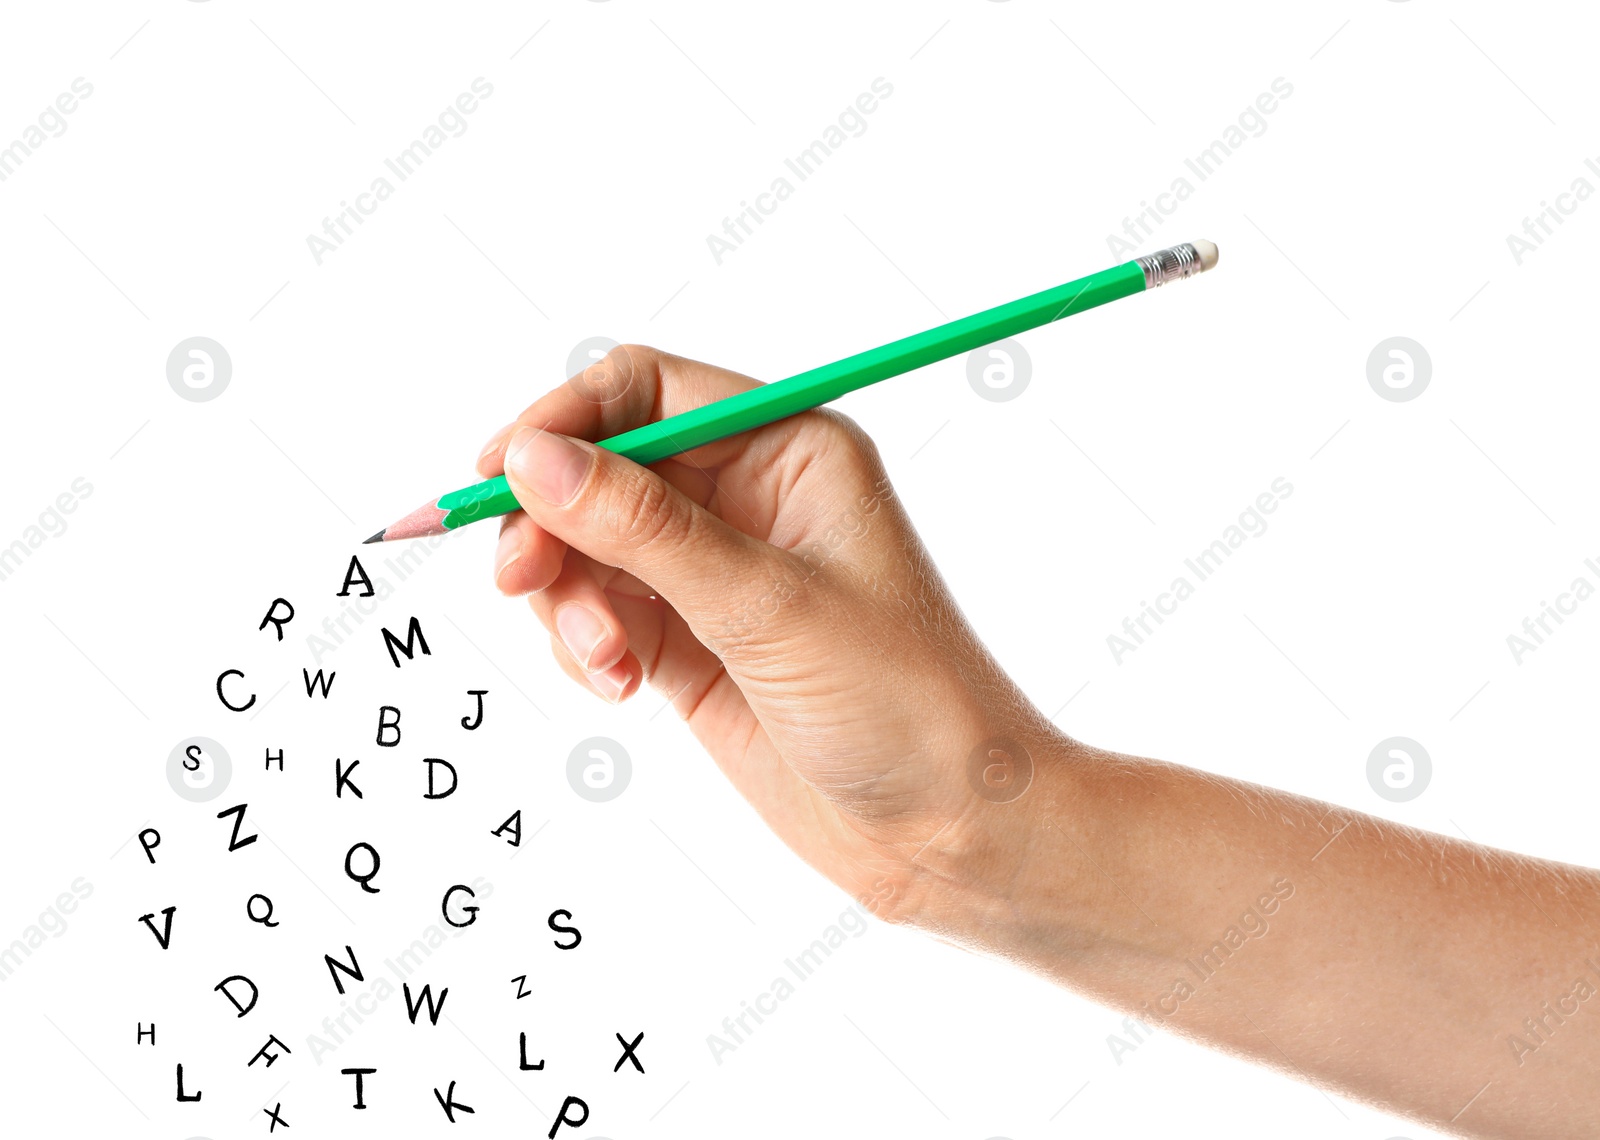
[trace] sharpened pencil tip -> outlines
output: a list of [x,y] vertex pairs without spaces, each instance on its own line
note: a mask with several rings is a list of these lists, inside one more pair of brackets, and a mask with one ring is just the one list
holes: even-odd
[[425,504],[395,522],[390,524],[368,539],[363,543],[395,542],[414,538],[435,536],[446,533],[448,528],[443,524],[448,512],[439,508],[435,502]]
[[365,544],[370,544],[382,542],[385,536],[386,530],[381,530],[362,542]]

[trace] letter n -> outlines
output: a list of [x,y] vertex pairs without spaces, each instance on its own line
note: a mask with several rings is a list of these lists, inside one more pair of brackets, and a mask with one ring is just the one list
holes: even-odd
[[325,960],[337,990],[341,995],[345,993],[344,985],[339,975],[341,971],[358,982],[364,982],[364,975],[356,960],[352,947],[346,945],[346,952],[351,963],[347,966],[326,954]]

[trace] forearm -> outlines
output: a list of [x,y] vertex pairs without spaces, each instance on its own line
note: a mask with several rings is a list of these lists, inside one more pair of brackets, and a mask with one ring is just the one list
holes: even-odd
[[917,920],[943,935],[1014,960],[1143,1020],[1465,1135],[1575,1136],[1600,1118],[1600,999],[1600,910],[1600,875],[1584,869],[1537,861],[1410,829],[1306,799],[1157,762],[1095,752],[1059,738],[1039,740],[1032,785],[1012,803],[983,802],[918,858],[929,892]]

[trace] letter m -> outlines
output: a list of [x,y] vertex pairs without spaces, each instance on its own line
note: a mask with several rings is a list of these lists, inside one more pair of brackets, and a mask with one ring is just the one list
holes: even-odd
[[432,654],[423,635],[419,619],[413,616],[410,620],[403,642],[386,628],[381,629],[388,652],[395,667],[400,668],[399,654],[403,653],[407,660],[412,660],[418,647],[424,656]]

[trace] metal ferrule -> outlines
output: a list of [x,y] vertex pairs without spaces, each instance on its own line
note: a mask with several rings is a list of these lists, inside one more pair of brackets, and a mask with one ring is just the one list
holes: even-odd
[[1200,274],[1203,268],[1200,258],[1194,246],[1188,242],[1152,253],[1135,259],[1144,274],[1146,290],[1152,289],[1168,282]]

